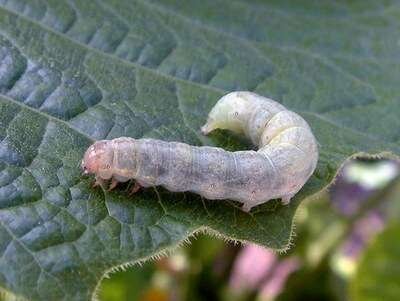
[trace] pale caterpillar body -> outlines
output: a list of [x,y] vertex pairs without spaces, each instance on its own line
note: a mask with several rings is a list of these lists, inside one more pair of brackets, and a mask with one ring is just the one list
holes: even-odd
[[234,132],[243,134],[259,147],[258,152],[254,150],[230,152],[217,147],[203,146],[199,147],[177,142],[168,142],[152,139],[136,139],[124,137],[111,140],[102,140],[95,143],[87,150],[82,161],[82,167],[85,173],[94,173],[98,182],[109,179],[113,179],[112,188],[119,182],[124,182],[133,179],[142,187],[161,185],[171,191],[191,191],[211,200],[228,199],[243,202],[243,210],[248,211],[253,207],[272,199],[281,198],[284,204],[288,204],[290,200],[303,186],[315,170],[318,159],[317,142],[306,121],[296,113],[288,110],[282,105],[272,100],[250,92],[232,92],[222,97],[210,111],[207,122],[201,129],[204,135],[216,129],[228,129]]

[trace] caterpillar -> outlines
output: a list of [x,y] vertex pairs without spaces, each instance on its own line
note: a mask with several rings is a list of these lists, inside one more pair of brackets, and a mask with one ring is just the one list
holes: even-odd
[[258,147],[258,152],[253,150],[230,152],[218,147],[202,146],[193,146],[178,142],[169,142],[153,139],[137,139],[122,137],[111,140],[100,140],[90,146],[84,155],[81,166],[85,174],[96,174],[96,184],[104,185],[104,181],[112,179],[110,190],[119,183],[134,179],[136,184],[131,192],[136,192],[139,188],[160,185],[173,192],[190,191],[212,200],[230,199],[243,203],[242,210],[248,212],[255,206],[273,199],[280,198],[283,204],[289,204],[290,200],[303,186],[315,170],[318,159],[318,151],[317,142],[307,122],[300,116],[277,102],[251,92],[239,91],[230,93],[220,98],[210,112],[206,124],[200,129],[205,135],[216,129],[227,129],[246,136]]

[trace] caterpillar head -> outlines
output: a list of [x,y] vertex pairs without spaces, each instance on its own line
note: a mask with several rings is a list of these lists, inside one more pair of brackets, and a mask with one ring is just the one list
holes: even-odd
[[108,178],[107,174],[111,172],[112,169],[113,153],[112,141],[102,140],[96,142],[88,148],[84,155],[81,165],[84,174],[99,174],[103,178]]
[[203,134],[207,134],[216,129],[228,129],[233,131],[237,133],[243,133],[243,132],[247,125],[246,123],[250,109],[250,103],[248,99],[249,95],[254,93],[241,91],[236,91],[225,95],[221,98],[218,101],[209,114],[207,122],[201,129]]

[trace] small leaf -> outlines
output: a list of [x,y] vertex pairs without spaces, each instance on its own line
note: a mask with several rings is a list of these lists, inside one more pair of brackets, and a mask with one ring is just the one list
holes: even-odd
[[400,232],[400,224],[396,223],[391,223],[384,231],[378,235],[373,243],[366,249],[358,266],[356,274],[351,284],[351,294],[354,300],[365,300],[369,301],[378,300],[397,300],[400,294],[400,287],[399,283],[400,275],[400,268],[398,256],[400,249],[398,242],[398,235]]
[[[400,127],[398,43],[396,6],[373,1],[344,3],[328,2],[261,2],[144,0],[96,1],[71,0],[45,1],[0,0],[0,255],[0,284],[6,290],[32,300],[90,300],[103,274],[120,265],[140,261],[175,247],[194,232],[205,230],[232,240],[250,241],[279,250],[286,249],[290,242],[295,211],[301,201],[327,187],[345,160],[352,156],[380,155],[398,158],[400,147],[398,131]],[[128,136],[137,138],[151,137],[197,145],[206,144],[241,150],[241,144],[235,137],[216,134],[210,137],[201,136],[199,129],[213,104],[225,93],[240,89],[253,91],[276,100],[300,114],[308,121],[320,144],[320,160],[315,174],[289,206],[283,206],[277,201],[270,201],[246,215],[230,201],[203,201],[192,193],[171,193],[161,188],[149,189],[131,198],[121,189],[110,193],[91,187],[93,180],[82,176],[79,166],[84,151],[94,140]]]

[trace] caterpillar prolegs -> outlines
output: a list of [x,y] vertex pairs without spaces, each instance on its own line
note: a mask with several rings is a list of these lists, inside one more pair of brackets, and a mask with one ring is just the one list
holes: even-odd
[[119,182],[124,182],[132,179],[136,180],[136,189],[138,185],[146,187],[161,185],[171,191],[192,191],[208,199],[230,199],[243,203],[243,210],[248,211],[253,207],[272,199],[281,198],[284,204],[288,204],[290,200],[303,186],[315,170],[318,159],[317,142],[306,121],[300,116],[274,101],[250,92],[232,92],[222,97],[210,111],[207,122],[201,129],[203,134],[207,134],[216,129],[227,129],[246,136],[260,149],[254,150],[230,152],[217,147],[204,146],[200,147],[177,142],[168,142],[152,139],[136,139],[124,137],[111,140],[101,140],[89,147],[85,154],[81,165],[85,173],[96,174],[96,181],[101,183],[105,180],[112,179],[111,189]]

